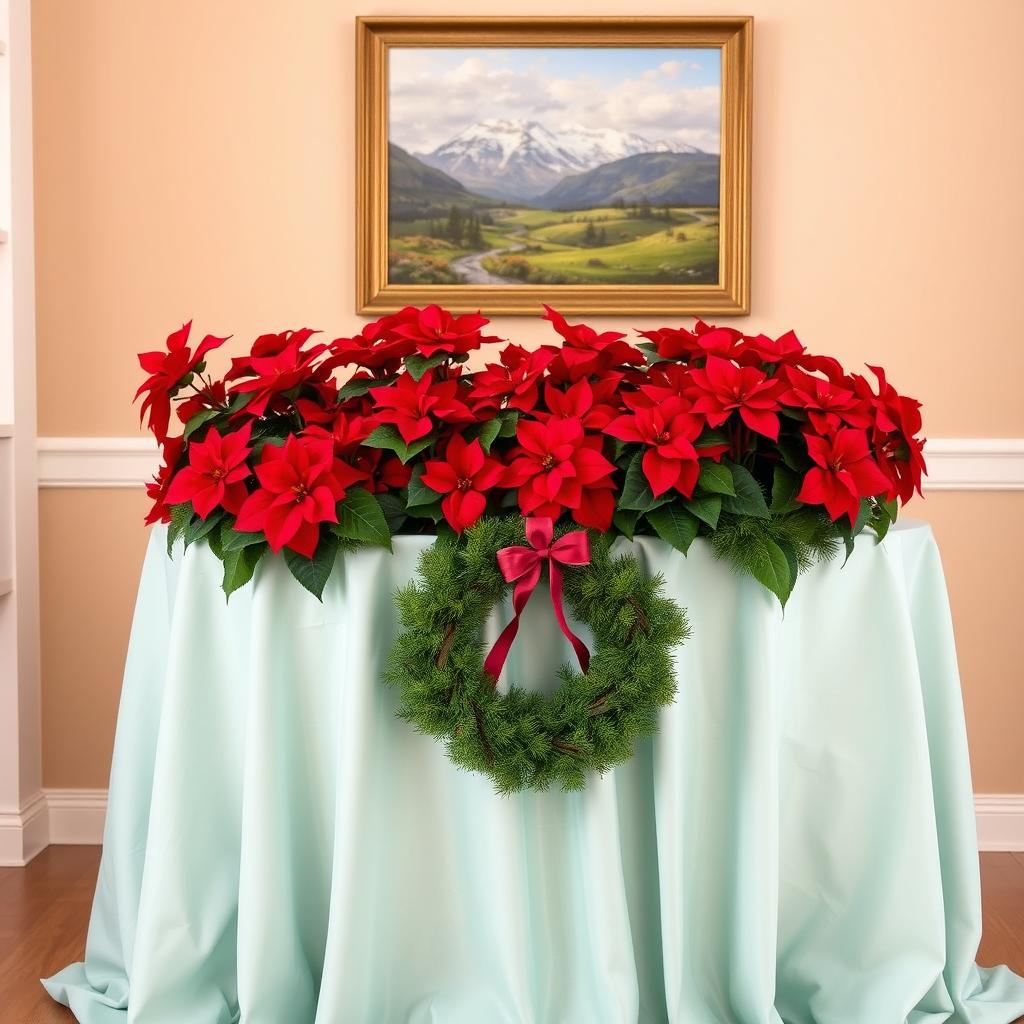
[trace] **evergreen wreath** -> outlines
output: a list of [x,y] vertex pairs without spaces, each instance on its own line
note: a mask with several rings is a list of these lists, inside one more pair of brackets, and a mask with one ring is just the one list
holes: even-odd
[[[658,709],[672,700],[676,689],[672,650],[690,634],[684,612],[675,602],[661,595],[662,577],[648,577],[633,555],[611,556],[611,535],[591,533],[591,564],[566,571],[563,592],[571,613],[593,631],[594,649],[587,673],[566,664],[558,672],[563,685],[550,698],[513,684],[504,695],[483,669],[482,630],[493,608],[510,588],[495,561],[499,548],[524,543],[523,519],[486,517],[459,536],[442,536],[420,556],[419,580],[398,591],[396,599],[404,630],[394,642],[384,680],[400,689],[399,715],[425,734],[445,741],[449,757],[459,766],[486,774],[502,795],[525,789],[545,790],[554,782],[566,790],[582,790],[588,771],[604,772],[632,756],[636,739],[656,733]],[[556,538],[568,532],[564,526],[555,530]]]

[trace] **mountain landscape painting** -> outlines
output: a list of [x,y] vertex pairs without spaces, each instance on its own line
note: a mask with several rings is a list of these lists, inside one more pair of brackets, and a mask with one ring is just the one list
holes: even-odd
[[721,125],[721,56],[715,47],[506,47],[395,47],[389,53],[387,110],[387,275],[391,285],[713,285],[718,283]]

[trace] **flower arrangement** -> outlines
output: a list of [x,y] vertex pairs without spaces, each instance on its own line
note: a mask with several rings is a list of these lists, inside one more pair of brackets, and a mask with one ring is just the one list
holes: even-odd
[[[785,605],[800,572],[845,545],[848,558],[857,534],[869,527],[881,539],[920,483],[924,468],[919,403],[896,393],[880,368],[871,367],[875,381],[845,371],[835,359],[809,355],[791,331],[776,339],[705,324],[640,332],[641,343],[575,323],[544,307],[562,343],[529,350],[508,343],[478,372],[466,370],[471,352],[498,343],[479,314],[456,316],[433,304],[382,317],[354,336],[323,342],[309,329],[260,336],[219,380],[206,374],[206,354],[227,340],[207,335],[192,351],[188,324],[169,337],[166,351],[143,353],[142,413],[163,449],[163,466],[148,489],[153,505],[146,522],[168,522],[167,546],[204,540],[222,563],[226,595],[247,583],[267,550],[282,554],[294,578],[320,599],[340,550],[367,544],[389,547],[395,533],[438,533],[420,559],[419,578],[395,595],[404,629],[392,646],[384,681],[400,690],[398,714],[445,745],[455,764],[486,774],[501,794],[559,784],[569,790],[631,756],[637,739],[656,731],[658,712],[676,693],[673,651],[689,634],[685,614],[631,554],[611,555],[614,538],[654,533],[685,554],[696,536],[708,536],[716,554],[757,579]],[[554,614],[579,663],[561,667],[562,686],[550,698],[511,682],[503,694],[497,686],[525,604],[547,570]],[[485,658],[478,638],[491,613],[512,587],[513,618]],[[592,654],[568,624],[562,598],[595,639]],[[171,436],[174,405],[183,434]]]
[[[870,528],[881,538],[919,485],[924,468],[919,403],[896,392],[879,367],[870,367],[874,380],[846,370],[833,358],[810,355],[791,331],[775,339],[708,324],[641,331],[636,345],[622,333],[571,323],[547,306],[546,317],[562,341],[532,350],[507,342],[482,369],[470,373],[465,364],[474,351],[500,344],[480,314],[456,315],[434,305],[405,309],[369,324],[357,335],[326,341],[308,329],[261,335],[219,380],[206,374],[206,356],[228,339],[208,336],[191,349],[189,323],[168,338],[166,351],[143,353],[142,414],[161,446],[164,464],[148,489],[153,505],[146,522],[169,522],[168,542],[205,540],[223,563],[226,594],[247,583],[265,551],[282,552],[297,580],[319,597],[339,551],[362,543],[388,546],[394,533],[462,533],[486,516],[516,514],[572,523],[606,535],[656,534],[684,553],[697,536],[709,536],[716,554],[755,577],[785,603],[800,572]],[[183,424],[181,436],[171,436],[174,419]]]

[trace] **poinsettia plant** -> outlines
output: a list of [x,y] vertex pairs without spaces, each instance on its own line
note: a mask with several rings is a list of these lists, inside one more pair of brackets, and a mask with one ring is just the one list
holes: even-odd
[[395,533],[462,532],[486,515],[542,516],[628,537],[655,533],[684,554],[697,536],[709,536],[715,552],[758,579],[785,603],[801,570],[870,529],[881,539],[920,484],[925,471],[919,402],[898,393],[879,367],[869,367],[874,379],[846,371],[835,359],[810,355],[791,331],[775,339],[703,323],[640,332],[637,344],[618,331],[599,331],[544,309],[561,342],[530,350],[507,342],[481,370],[467,371],[471,352],[500,344],[480,314],[457,315],[434,305],[405,309],[368,324],[357,335],[327,341],[308,329],[261,335],[219,380],[207,374],[207,354],[228,340],[210,335],[191,346],[189,323],[168,338],[166,350],[143,354],[142,413],[163,452],[163,466],[148,489],[153,505],[146,522],[168,522],[168,548],[180,537],[187,545],[204,538],[223,563],[226,594],[247,583],[265,552],[281,552],[297,580],[319,597],[340,550],[362,544],[389,546]]

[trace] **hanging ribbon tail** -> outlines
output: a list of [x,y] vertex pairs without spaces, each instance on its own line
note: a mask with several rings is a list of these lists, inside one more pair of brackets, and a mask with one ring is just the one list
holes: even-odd
[[560,628],[575,650],[582,672],[586,673],[589,669],[590,653],[583,641],[573,633],[565,618],[562,599],[562,575],[561,570],[557,563],[552,559],[550,563],[549,578],[551,595],[554,612]]
[[549,568],[549,581],[553,607],[559,627],[573,647],[583,672],[588,672],[590,653],[583,641],[572,632],[565,618],[562,598],[563,580],[560,564],[584,566],[590,562],[589,536],[583,531],[575,531],[552,543],[553,521],[545,517],[536,517],[527,520],[525,533],[530,546],[511,546],[497,551],[497,562],[507,582],[517,581],[513,596],[514,616],[502,632],[485,659],[483,670],[492,680],[495,687],[519,629],[522,612],[539,582],[543,563],[547,561]]

